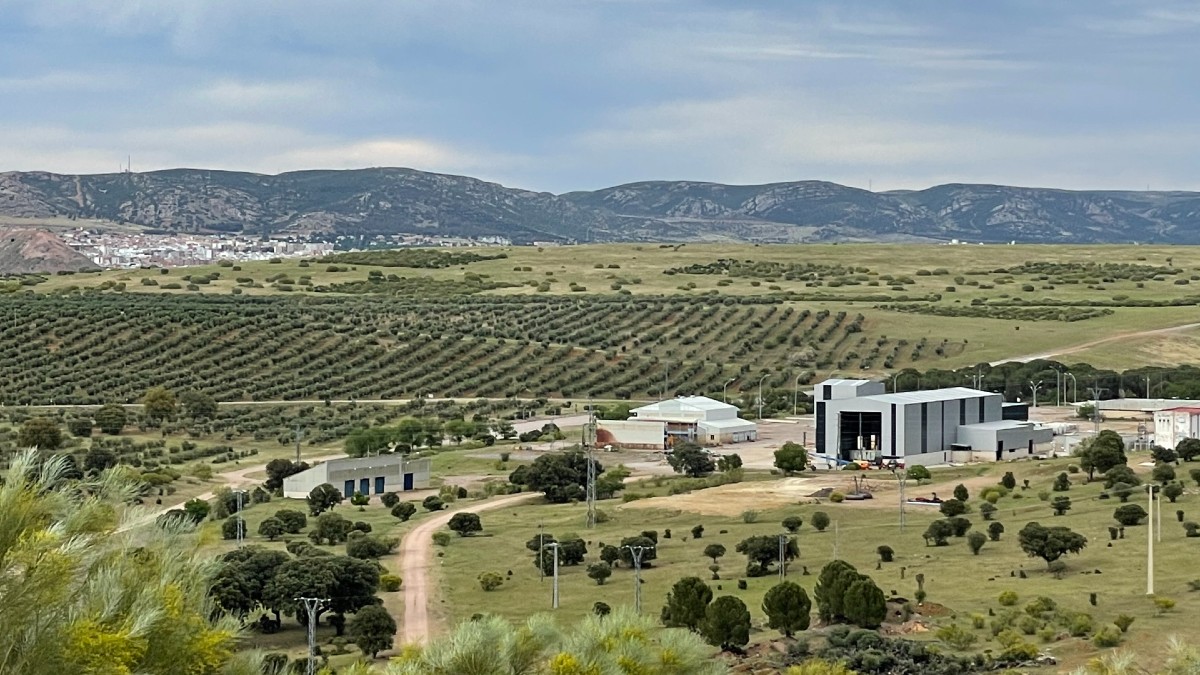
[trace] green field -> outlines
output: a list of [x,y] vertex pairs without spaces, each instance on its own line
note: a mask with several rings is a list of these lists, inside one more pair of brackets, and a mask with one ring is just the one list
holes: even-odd
[[[1187,324],[1200,298],[1200,249],[1187,247],[826,245],[801,246],[615,245],[479,250],[508,256],[435,269],[298,260],[173,269],[118,270],[10,281],[0,315],[0,345],[11,358],[0,364],[0,398],[19,403],[94,403],[135,400],[149,386],[202,389],[222,401],[516,397],[648,399],[675,392],[719,394],[725,381],[738,402],[750,402],[763,373],[771,410],[782,408],[792,386],[830,374],[884,376],[906,369],[950,368],[1082,346],[1114,336],[1149,342],[1147,353],[1169,337],[1142,337],[1138,332]],[[1067,356],[1102,366],[1139,366],[1117,340]],[[1176,358],[1197,354],[1195,341],[1177,339]]]
[[[588,561],[596,560],[601,541],[612,544],[648,528],[659,531],[658,561],[643,571],[642,612],[656,616],[672,583],[685,575],[710,580],[709,561],[701,552],[708,543],[722,543],[729,551],[720,561],[720,581],[708,581],[716,596],[730,593],[743,599],[754,617],[754,641],[773,637],[760,608],[763,594],[778,580],[774,577],[748,578],[748,590],[737,590],[737,579],[744,579],[745,557],[734,552],[735,545],[749,535],[782,533],[781,519],[796,514],[806,521],[798,536],[801,557],[789,566],[789,578],[812,592],[818,570],[835,555],[873,577],[886,593],[911,600],[916,590],[914,575],[923,573],[928,597],[917,618],[932,630],[908,635],[915,639],[934,639],[935,628],[955,622],[978,635],[975,648],[1001,650],[988,627],[972,630],[969,614],[1005,614],[996,597],[1004,590],[1019,594],[1018,610],[1039,595],[1054,598],[1062,613],[1090,613],[1096,629],[1123,613],[1136,618],[1124,642],[1149,655],[1172,634],[1193,639],[1200,606],[1187,584],[1199,576],[1190,564],[1197,542],[1185,537],[1174,511],[1200,508],[1195,487],[1176,504],[1163,503],[1163,538],[1156,548],[1156,594],[1177,600],[1176,608],[1161,613],[1146,592],[1146,526],[1132,527],[1109,548],[1109,532],[1117,499],[1100,499],[1101,483],[1083,484],[1085,474],[1071,474],[1072,490],[1049,494],[1070,496],[1073,508],[1064,516],[1054,516],[1049,503],[1038,498],[1068,461],[1009,464],[935,472],[934,485],[915,488],[910,480],[907,494],[949,493],[957,481],[969,485],[974,496],[982,486],[995,484],[1006,469],[1032,485],[1000,500],[995,518],[1007,528],[999,542],[988,542],[976,558],[962,539],[952,538],[946,547],[927,546],[921,536],[929,522],[939,516],[932,507],[908,506],[905,531],[899,529],[894,490],[884,502],[807,504],[761,514],[758,521],[749,525],[740,517],[703,516],[680,510],[644,510],[603,501],[600,506],[612,519],[593,530],[583,528],[583,505],[532,505],[481,514],[485,536],[453,539],[439,562],[442,592],[441,613],[453,621],[483,610],[517,620],[550,608],[551,581],[541,579],[525,542],[543,530],[560,538],[574,531],[588,541]],[[560,569],[561,616],[565,622],[587,613],[598,600],[614,606],[633,603],[633,571],[621,566],[602,587],[586,576],[585,565]],[[1029,521],[1066,526],[1088,537],[1088,546],[1080,555],[1066,556],[1067,574],[1057,580],[1042,560],[1026,556],[1017,544],[1017,532]],[[1049,641],[1027,637],[1068,664],[1078,664],[1097,650],[1088,642],[1056,627],[1055,637]],[[488,570],[507,576],[500,589],[484,594],[475,579]],[[810,516],[820,509],[837,523],[821,533],[812,528]],[[897,551],[895,561],[878,567],[876,547],[887,544]],[[986,530],[973,495],[969,518],[975,530]],[[689,530],[699,523],[705,528],[702,540],[692,539]],[[1097,606],[1089,605],[1089,593],[1097,593]]]

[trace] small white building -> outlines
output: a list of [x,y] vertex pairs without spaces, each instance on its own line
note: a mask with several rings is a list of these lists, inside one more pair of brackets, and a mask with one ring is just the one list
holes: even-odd
[[1194,406],[1180,406],[1154,412],[1154,443],[1167,449],[1175,449],[1178,443],[1186,438],[1200,438],[1200,407]]
[[347,499],[356,492],[366,495],[378,495],[387,492],[401,492],[428,488],[430,484],[431,462],[429,458],[409,458],[399,452],[356,458],[334,459],[316,465],[304,471],[284,479],[283,492],[286,498],[304,499],[316,487],[325,483],[333,484]]
[[668,443],[673,439],[707,444],[733,443],[757,440],[757,425],[753,422],[738,417],[738,407],[703,396],[687,396],[663,401],[633,409],[629,421],[664,423],[664,440]]

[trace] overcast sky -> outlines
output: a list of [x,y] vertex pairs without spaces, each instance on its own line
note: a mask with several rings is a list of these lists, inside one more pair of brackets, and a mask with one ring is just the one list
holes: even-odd
[[493,0],[0,0],[0,170],[116,172],[130,154],[134,171],[187,166],[273,173],[295,169],[397,166],[470,175],[530,189],[561,192],[650,179],[686,179],[741,183],[820,179],[876,189],[919,188],[945,182],[984,182],[1073,188],[1200,189],[1200,4],[1093,0],[954,2],[853,1]]

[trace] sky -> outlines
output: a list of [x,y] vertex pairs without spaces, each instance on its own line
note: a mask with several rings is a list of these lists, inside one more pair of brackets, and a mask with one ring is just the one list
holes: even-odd
[[467,175],[539,191],[587,190],[642,180],[700,180],[742,184],[817,179],[877,190],[917,189],[948,182],[994,183],[1079,189],[1200,190],[1200,5],[1194,2],[1091,0],[898,1],[808,0],[503,0],[0,0],[0,169],[87,173],[117,172],[130,156],[133,171],[188,167],[275,173],[302,169],[395,166]]

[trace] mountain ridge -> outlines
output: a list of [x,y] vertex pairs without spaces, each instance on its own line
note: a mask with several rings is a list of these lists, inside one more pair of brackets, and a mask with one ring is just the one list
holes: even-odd
[[0,216],[34,223],[39,218],[82,218],[124,223],[170,232],[295,235],[313,238],[370,237],[404,234],[472,237],[505,237],[518,244],[539,241],[739,241],[773,243],[852,241],[965,241],[1043,243],[1163,243],[1200,244],[1200,192],[1168,191],[1072,190],[987,184],[949,183],[918,190],[870,191],[819,180],[733,185],[702,181],[642,181],[593,190],[557,194],[515,188],[466,176],[384,167],[347,170],[304,170],[271,175],[222,170],[176,169],[139,173],[74,175],[45,172],[0,172]]

